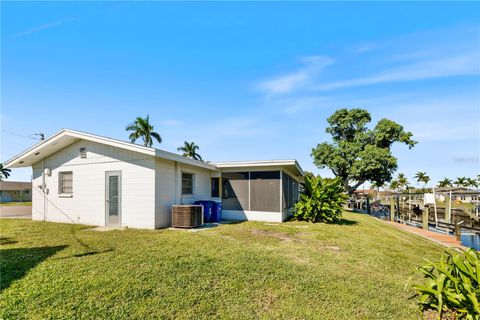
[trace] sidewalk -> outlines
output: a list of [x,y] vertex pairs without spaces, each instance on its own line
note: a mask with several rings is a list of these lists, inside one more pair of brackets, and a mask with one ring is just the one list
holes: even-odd
[[386,223],[394,226],[405,231],[418,235],[422,237],[449,248],[466,249],[466,247],[462,246],[460,241],[454,236],[448,235],[427,230],[394,222],[388,221],[383,221]]

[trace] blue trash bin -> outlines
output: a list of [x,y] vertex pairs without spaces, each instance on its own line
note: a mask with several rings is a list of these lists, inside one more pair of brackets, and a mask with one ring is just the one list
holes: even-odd
[[204,223],[213,221],[212,220],[212,214],[215,201],[196,201],[195,204],[198,204],[203,206],[204,218]]
[[222,203],[215,202],[213,206],[212,217],[212,221],[215,222],[219,222],[221,221],[222,213]]

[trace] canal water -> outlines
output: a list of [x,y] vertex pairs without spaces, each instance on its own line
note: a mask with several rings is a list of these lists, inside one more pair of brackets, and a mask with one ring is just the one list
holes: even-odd
[[473,233],[468,233],[470,232],[463,233],[462,231],[461,237],[461,241],[464,246],[473,248],[480,251],[480,235]]

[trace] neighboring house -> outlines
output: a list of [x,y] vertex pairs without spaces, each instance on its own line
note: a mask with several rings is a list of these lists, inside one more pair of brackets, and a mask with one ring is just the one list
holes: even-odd
[[32,182],[24,182],[4,181],[0,181],[0,202],[28,202],[32,201]]
[[471,189],[464,187],[444,187],[440,188],[435,188],[435,192],[438,193],[437,198],[441,201],[445,201],[448,197],[451,191],[452,201],[458,201],[464,203],[476,203],[480,202],[480,191]]
[[296,160],[253,161],[212,163],[199,161],[161,150],[78,131],[64,129],[8,161],[3,165],[10,168],[33,167],[33,195],[32,214],[33,220],[41,220],[102,226],[118,226],[138,228],[161,228],[171,226],[171,205],[176,204],[190,204],[198,200],[214,200],[223,203],[223,218],[230,219],[281,222],[289,216],[294,203],[298,200],[298,188],[303,179],[303,171]]

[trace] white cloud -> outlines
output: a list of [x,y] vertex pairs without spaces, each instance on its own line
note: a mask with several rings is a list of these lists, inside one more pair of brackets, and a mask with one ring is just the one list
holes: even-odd
[[381,72],[375,75],[347,80],[339,81],[318,85],[315,89],[322,90],[330,90],[351,87],[355,87],[382,83],[419,80],[423,79],[472,75],[476,75],[480,74],[479,60],[477,52],[473,51],[456,55],[424,61],[406,65]]
[[361,45],[357,47],[355,51],[358,53],[361,53],[368,52],[376,48],[376,45],[372,43],[368,43]]
[[38,26],[21,32],[15,34],[14,37],[17,37],[15,38],[26,36],[31,34],[37,32],[50,28],[55,27],[57,27],[69,22],[76,20],[76,18],[74,17],[68,17],[66,18],[60,19],[55,21]]
[[307,83],[322,70],[326,67],[334,63],[334,59],[324,56],[309,56],[301,58],[303,65],[300,69],[288,74],[282,75],[272,79],[264,81],[258,84],[259,89],[268,93],[269,94],[282,94],[289,93]]
[[433,141],[450,141],[473,140],[478,139],[479,133],[478,127],[473,124],[467,124],[459,125],[449,122],[416,122],[408,124],[408,129],[414,133],[414,138],[420,142]]
[[312,96],[310,97],[303,97],[286,100],[288,101],[284,103],[283,111],[288,114],[292,114],[312,109],[317,107],[321,107],[325,105],[325,102],[329,102],[333,99],[329,97],[319,96]]

